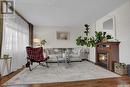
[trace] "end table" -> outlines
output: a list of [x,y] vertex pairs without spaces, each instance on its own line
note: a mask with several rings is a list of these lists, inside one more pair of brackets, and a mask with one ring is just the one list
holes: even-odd
[[9,74],[11,71],[11,69],[12,57],[8,57],[10,58],[0,58],[0,61],[2,61],[2,66],[1,68],[0,66],[1,70],[0,74],[1,72],[1,76],[3,76],[6,69],[7,70],[7,74]]

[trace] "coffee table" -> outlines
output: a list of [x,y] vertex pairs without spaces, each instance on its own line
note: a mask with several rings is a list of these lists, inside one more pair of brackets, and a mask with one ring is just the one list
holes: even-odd
[[71,63],[70,56],[68,54],[64,53],[63,54],[59,54],[55,57],[57,57],[57,63],[59,67],[59,63],[65,63],[66,65],[70,65]]

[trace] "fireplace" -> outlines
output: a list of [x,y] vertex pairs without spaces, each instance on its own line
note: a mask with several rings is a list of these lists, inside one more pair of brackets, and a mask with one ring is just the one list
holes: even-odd
[[119,43],[121,42],[100,42],[102,43],[97,43],[96,46],[96,64],[101,66],[102,67],[103,67],[111,71],[114,71],[114,64],[115,62],[119,62]]
[[108,57],[108,53],[98,53],[98,64],[103,67],[107,68]]

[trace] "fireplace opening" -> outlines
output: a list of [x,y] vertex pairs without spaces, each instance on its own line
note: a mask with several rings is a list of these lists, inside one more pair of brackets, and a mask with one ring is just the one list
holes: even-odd
[[107,68],[108,56],[108,54],[106,53],[99,53],[98,56],[98,65],[102,66],[103,67]]

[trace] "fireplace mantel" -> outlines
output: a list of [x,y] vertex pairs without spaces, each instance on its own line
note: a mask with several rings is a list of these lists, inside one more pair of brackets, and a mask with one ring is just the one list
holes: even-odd
[[114,71],[114,62],[119,62],[119,46],[120,42],[102,42],[104,43],[100,43],[96,44],[96,64],[101,66],[111,71]]

